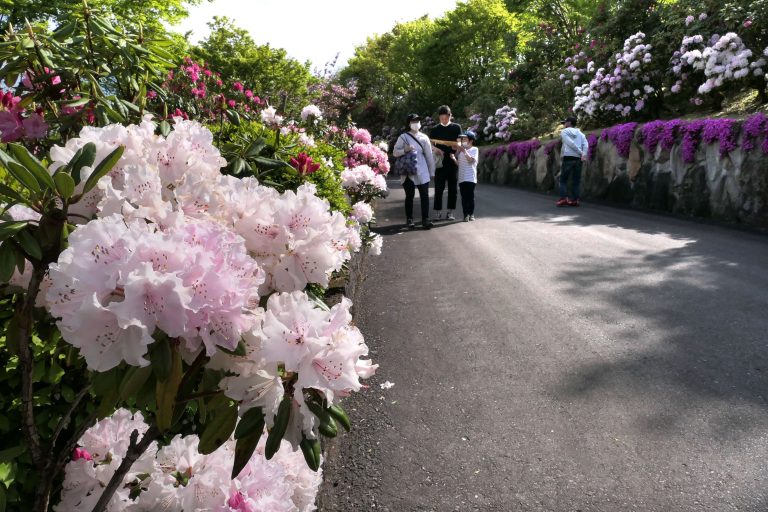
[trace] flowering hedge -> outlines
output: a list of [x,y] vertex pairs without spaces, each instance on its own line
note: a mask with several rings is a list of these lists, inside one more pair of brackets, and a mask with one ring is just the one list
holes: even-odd
[[[593,134],[587,135],[589,147],[588,160],[593,161],[596,155],[597,144],[599,140],[610,142],[615,146],[619,155],[625,158],[629,156],[631,145],[637,133],[638,140],[649,153],[654,153],[659,146],[668,151],[676,144],[680,144],[684,163],[694,163],[696,152],[701,143],[709,144],[718,143],[720,156],[724,157],[738,148],[739,135],[742,135],[741,149],[751,151],[759,144],[763,153],[768,154],[768,117],[763,113],[757,113],[742,121],[734,119],[704,119],[687,121],[678,119],[652,121],[641,125],[634,122],[616,125],[602,130],[600,136]],[[505,154],[513,155],[519,164],[527,160],[532,152],[541,145],[539,140],[517,142],[488,150],[485,154],[486,158],[496,159]],[[543,147],[544,152],[547,156],[558,147],[560,140],[552,140]]]

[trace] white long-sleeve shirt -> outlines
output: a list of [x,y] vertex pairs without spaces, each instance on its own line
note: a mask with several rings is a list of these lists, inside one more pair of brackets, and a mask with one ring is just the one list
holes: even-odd
[[[398,157],[405,154],[405,148],[407,144],[415,148],[417,156],[417,174],[409,177],[415,185],[419,185],[429,183],[431,178],[435,175],[435,166],[430,141],[426,134],[419,132],[415,134],[409,131],[410,135],[403,133],[398,138],[393,149],[393,156]],[[411,134],[418,140],[419,144],[410,137]],[[405,181],[406,177],[401,175],[401,182]]]
[[589,147],[587,139],[583,133],[577,128],[573,127],[569,127],[562,130],[561,135],[562,144],[561,157],[578,157],[587,156]]

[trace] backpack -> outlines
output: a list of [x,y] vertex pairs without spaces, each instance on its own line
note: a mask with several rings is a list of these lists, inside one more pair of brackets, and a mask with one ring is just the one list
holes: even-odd
[[[397,176],[413,176],[418,173],[417,164],[417,151],[410,151],[412,152],[407,152],[395,159],[393,167],[394,173]],[[407,132],[404,134],[409,136],[420,146],[422,145],[414,136]]]

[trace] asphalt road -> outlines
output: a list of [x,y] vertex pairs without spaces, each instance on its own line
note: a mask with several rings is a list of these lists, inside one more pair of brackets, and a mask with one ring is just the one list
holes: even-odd
[[[707,511],[768,511],[768,237],[685,220],[589,204],[578,208],[556,209],[553,197],[487,185],[477,187],[477,222],[440,223],[432,231],[405,230],[401,188],[391,181],[392,195],[378,206],[379,231],[385,236],[383,255],[374,260],[356,317],[381,368],[368,389],[346,400],[355,428],[330,444],[319,511]],[[391,389],[380,388],[386,380],[395,383]]]

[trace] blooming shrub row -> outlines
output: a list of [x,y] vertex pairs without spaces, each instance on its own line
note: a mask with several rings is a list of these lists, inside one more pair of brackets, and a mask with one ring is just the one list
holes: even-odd
[[[668,151],[676,144],[681,143],[683,162],[690,163],[695,162],[695,155],[700,143],[711,144],[718,142],[720,156],[723,157],[738,148],[738,136],[742,134],[742,150],[751,151],[760,143],[763,154],[768,154],[768,117],[763,113],[756,113],[742,122],[735,119],[706,119],[686,121],[681,119],[651,121],[642,125],[633,122],[616,125],[602,130],[600,136],[593,134],[587,136],[589,147],[588,160],[595,160],[597,144],[599,140],[611,142],[616,148],[619,155],[625,158],[629,156],[631,144],[639,130],[638,140],[648,152],[653,153],[659,146]],[[525,162],[540,145],[538,139],[513,143],[491,149],[485,153],[486,158],[496,159],[505,154],[513,155],[518,163]],[[547,143],[543,148],[545,155],[550,155],[560,144],[560,140],[554,140]]]

